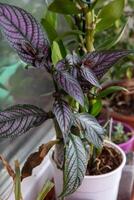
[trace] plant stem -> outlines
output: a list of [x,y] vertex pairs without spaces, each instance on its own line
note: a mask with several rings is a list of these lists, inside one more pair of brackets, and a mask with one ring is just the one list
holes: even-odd
[[15,173],[16,173],[14,182],[15,184],[14,192],[15,194],[15,200],[22,200],[23,198],[22,199],[21,188],[21,179],[20,166],[18,161],[16,159],[15,164]]
[[94,28],[95,30],[94,23],[94,11],[92,10],[90,11],[89,9],[89,11],[85,13],[85,25],[86,35],[85,39],[86,47],[87,51],[90,52],[94,51]]

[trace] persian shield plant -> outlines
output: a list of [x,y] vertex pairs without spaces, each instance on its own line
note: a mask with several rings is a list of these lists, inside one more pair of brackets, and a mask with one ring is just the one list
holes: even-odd
[[[48,73],[51,74],[52,80],[56,91],[53,94],[54,101],[52,111],[47,112],[43,109],[36,106],[27,104],[21,105],[14,105],[0,112],[0,137],[3,138],[21,135],[31,129],[40,125],[50,119],[53,120],[56,132],[56,140],[50,142],[45,144],[46,152],[42,155],[45,156],[52,146],[55,144],[54,159],[58,167],[63,170],[64,178],[64,186],[61,196],[64,197],[76,191],[76,190],[81,184],[86,172],[89,156],[90,146],[97,148],[102,148],[104,136],[104,131],[95,118],[88,113],[86,103],[87,93],[93,85],[97,88],[101,88],[99,81],[102,77],[110,68],[114,64],[120,59],[132,52],[126,50],[106,51],[99,51],[88,52],[90,47],[82,57],[78,52],[69,53],[56,63],[52,63],[52,55],[51,46],[47,38],[46,39],[40,25],[33,16],[21,8],[14,6],[0,3],[0,27],[3,34],[7,41],[25,63],[31,65],[37,69],[40,68],[44,69],[44,73]],[[73,7],[73,11],[76,15],[82,12],[83,7],[81,7],[82,1],[76,1],[79,6],[75,6],[76,4],[72,1],[71,6]],[[87,5],[86,11],[88,14],[88,7]],[[26,177],[23,172],[23,174],[22,178]]]

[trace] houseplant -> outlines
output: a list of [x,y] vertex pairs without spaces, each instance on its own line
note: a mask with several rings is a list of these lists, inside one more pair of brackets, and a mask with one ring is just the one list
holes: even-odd
[[127,124],[115,121],[114,122],[112,136],[112,141],[119,145],[126,153],[132,151],[133,151],[134,140],[134,136],[133,129],[128,125]]
[[[83,46],[79,48],[79,52],[67,53],[61,40],[60,43],[55,41],[52,46],[52,51],[48,41],[44,36],[42,30],[34,17],[22,9],[17,7],[6,4],[0,4],[0,26],[3,34],[11,46],[15,49],[22,60],[28,64],[33,66],[36,68],[43,68],[45,73],[49,73],[51,76],[55,87],[55,91],[53,94],[54,102],[52,111],[47,112],[33,105],[15,105],[0,112],[0,136],[6,138],[20,135],[32,128],[40,125],[49,119],[53,120],[56,132],[56,140],[51,141],[48,143],[41,146],[38,151],[29,157],[21,173],[21,178],[23,179],[29,175],[32,169],[40,163],[48,151],[55,145],[55,149],[52,158],[61,174],[61,182],[62,180],[62,171],[64,175],[63,182],[64,186],[61,194],[58,193],[62,199],[67,196],[75,192],[82,182],[87,170],[87,164],[91,168],[92,165],[96,163],[96,158],[99,159],[103,151],[102,146],[113,154],[113,150],[116,157],[111,156],[113,160],[115,158],[118,162],[116,167],[107,167],[109,173],[91,178],[94,182],[99,176],[105,180],[105,185],[111,185],[115,178],[117,186],[113,189],[112,187],[113,197],[111,194],[111,199],[115,199],[117,194],[119,181],[120,179],[122,169],[125,163],[125,156],[121,149],[117,147],[115,151],[115,145],[108,142],[103,143],[104,135],[104,131],[95,118],[88,113],[88,103],[86,103],[87,91],[93,86],[100,88],[99,79],[107,72],[109,68],[121,58],[134,51],[121,50],[111,51],[103,51],[99,52],[95,51],[88,53],[90,51],[94,50],[93,43],[93,39],[95,24],[97,24],[97,20],[95,20],[91,11],[90,2],[76,1],[77,2],[68,1],[67,11],[62,3],[65,12],[75,15],[84,14],[86,19],[85,24],[86,35],[85,40],[86,48]],[[99,199],[107,199],[107,195],[109,195],[109,189],[101,198],[99,193]],[[54,10],[56,2],[49,7]],[[102,151],[97,155],[98,149]],[[110,176],[110,183],[108,184],[108,178]],[[98,199],[98,194],[96,195],[95,199]],[[83,42],[84,36],[82,36],[82,42]],[[115,174],[116,178],[111,175]],[[55,8],[59,9],[59,5]],[[88,162],[90,154],[90,162]]]
[[106,132],[109,132],[107,133],[111,132],[110,135],[112,142],[113,142],[118,145],[123,149],[125,153],[127,153],[133,151],[134,139],[134,135],[133,128],[127,124],[119,121],[113,120],[114,119],[109,120],[109,123],[107,122],[103,119],[104,120],[100,120],[100,124],[102,125],[106,124],[106,125],[110,124],[109,125],[107,128],[111,130]]

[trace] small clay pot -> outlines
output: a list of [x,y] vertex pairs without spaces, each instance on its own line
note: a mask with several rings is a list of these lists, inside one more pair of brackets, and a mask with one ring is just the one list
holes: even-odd
[[[123,122],[124,122],[134,128],[134,114],[132,115],[128,115],[130,114],[126,115],[125,113],[125,115],[116,111],[110,107],[106,107],[108,108],[104,108],[102,112],[106,115],[105,116],[107,115],[107,117],[110,117],[118,121]],[[116,81],[112,81],[102,86],[102,90],[103,90],[111,86],[121,86],[129,90],[129,92],[130,90],[129,95],[133,95],[134,97],[134,79],[130,79],[132,80],[126,80]],[[125,96],[125,93],[124,94]]]

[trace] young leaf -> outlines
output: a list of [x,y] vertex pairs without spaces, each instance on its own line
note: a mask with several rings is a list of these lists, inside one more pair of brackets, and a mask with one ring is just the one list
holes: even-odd
[[72,122],[72,114],[70,109],[68,105],[65,101],[61,100],[57,101],[59,100],[56,100],[53,106],[53,112],[56,118],[61,130],[63,134],[64,140],[66,143],[68,136],[69,132]]
[[88,53],[84,58],[82,61],[82,64],[86,67],[92,69],[98,79],[100,80],[102,77],[112,66],[113,65],[122,58],[126,56],[131,53],[132,53],[132,51],[122,50],[115,50],[111,51],[101,51],[99,52],[95,51],[91,53]]
[[81,61],[77,54],[75,53],[71,54],[68,54],[65,59],[69,66],[76,66],[80,65]]
[[54,78],[55,80],[64,91],[65,89],[65,93],[66,92],[71,96],[83,106],[84,104],[84,96],[81,88],[77,80],[72,77],[67,71],[59,71],[57,70],[54,75]]
[[39,126],[41,124],[48,119],[48,114],[44,111],[36,106],[24,104],[25,105],[16,105],[6,109],[6,110],[0,112],[0,137],[9,137],[16,136],[20,135],[24,133],[33,127]]
[[56,63],[56,68],[58,71],[62,70],[63,71],[68,69],[68,64],[67,64],[65,59],[63,59],[59,61]]
[[112,1],[105,6],[103,7],[98,16],[98,17],[100,20],[97,25],[95,30],[97,31],[95,32],[99,32],[102,31],[107,28],[113,25],[113,24],[116,20],[120,18],[123,13],[123,11],[125,4],[125,0],[114,0]]
[[92,116],[86,113],[81,113],[83,114],[75,114],[74,116],[76,120],[76,125],[82,129],[86,139],[88,140],[88,142],[93,144],[97,147],[103,146],[102,145],[102,144],[104,136],[104,132],[103,128],[99,125],[96,119]]
[[65,58],[65,59],[60,60],[56,65],[56,69],[59,70],[69,70],[73,71],[74,67],[76,70],[76,66],[80,66],[81,65],[81,61],[77,54],[73,53],[74,54],[68,54]]
[[15,6],[7,5],[9,4],[4,4],[0,3],[0,26],[3,32],[3,34],[6,38],[9,43],[16,51],[20,57],[23,61],[36,67],[42,67],[47,66],[48,61],[48,53],[49,47],[48,42],[45,38],[40,26],[33,16],[22,9]]
[[64,180],[63,191],[61,195],[63,197],[64,197],[76,191],[76,190],[81,184],[86,172],[87,164],[88,160],[87,159],[87,154],[84,146],[80,138],[79,137],[72,134],[70,134],[69,139],[69,144],[66,145],[65,157],[64,170]]
[[68,14],[66,15],[71,14],[77,14],[81,12],[82,11],[77,8],[75,3],[70,0],[63,0],[65,1],[61,0],[54,0],[53,3],[51,3],[48,9],[53,12],[55,12],[63,14]]
[[53,41],[52,48],[51,46],[52,54],[52,60],[53,64],[55,64],[60,60],[62,59],[62,53],[60,49],[60,47],[58,43],[59,42]]
[[101,87],[98,81],[96,76],[93,71],[89,68],[83,66],[80,68],[80,72],[83,78],[87,80],[88,82],[97,87],[101,88]]

